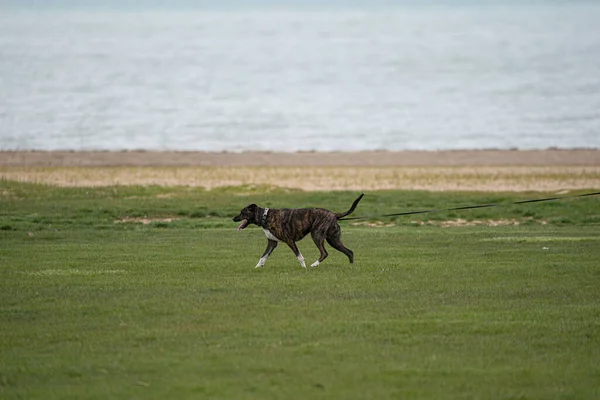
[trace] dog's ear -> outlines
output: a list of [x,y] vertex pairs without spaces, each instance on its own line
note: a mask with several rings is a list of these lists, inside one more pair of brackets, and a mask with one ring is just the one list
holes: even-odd
[[253,211],[257,209],[259,207],[255,204],[251,204],[246,207],[251,211]]

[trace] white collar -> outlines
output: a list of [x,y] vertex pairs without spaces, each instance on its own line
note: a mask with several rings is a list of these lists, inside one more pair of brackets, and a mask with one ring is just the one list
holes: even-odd
[[270,208],[265,208],[263,214],[261,222],[261,227],[265,228],[266,226],[266,222],[267,216],[269,209]]

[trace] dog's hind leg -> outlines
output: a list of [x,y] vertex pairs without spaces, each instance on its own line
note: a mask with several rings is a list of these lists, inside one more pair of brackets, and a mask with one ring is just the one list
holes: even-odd
[[341,229],[337,221],[335,224],[331,225],[327,232],[327,241],[332,247],[341,252],[345,254],[349,259],[350,263],[354,263],[354,256],[352,250],[345,247],[341,240]]
[[300,264],[303,268],[306,268],[305,260],[301,253],[300,252],[295,242],[291,241],[285,243],[289,244],[288,245],[292,250],[296,256]]
[[265,251],[259,261],[255,267],[256,268],[263,267],[266,261],[269,256],[277,246],[278,242],[274,240],[269,239],[268,242],[267,247]]
[[320,255],[319,259],[312,264],[311,263],[311,267],[315,267],[319,265],[326,257],[327,259],[328,254],[325,248],[324,243],[325,240],[323,235],[316,233],[314,231],[310,234],[315,244],[319,250],[320,251]]
[[353,251],[344,246],[341,240],[341,238],[337,237],[329,237],[328,236],[327,241],[332,247],[345,254],[349,259],[350,263],[353,263],[354,259]]

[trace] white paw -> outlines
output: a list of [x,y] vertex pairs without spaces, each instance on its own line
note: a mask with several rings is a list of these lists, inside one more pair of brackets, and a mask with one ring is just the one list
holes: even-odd
[[305,260],[303,256],[301,254],[298,257],[297,256],[298,260],[303,268],[306,268]]
[[266,258],[262,257],[264,258],[261,258],[255,267],[255,268],[259,268],[265,265],[266,259]]
[[311,267],[315,267],[319,265],[320,263],[318,260],[316,261],[312,264],[311,263]]

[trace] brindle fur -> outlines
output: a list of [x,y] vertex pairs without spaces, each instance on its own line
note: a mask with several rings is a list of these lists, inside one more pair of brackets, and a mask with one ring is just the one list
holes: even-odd
[[[265,209],[252,204],[242,209],[238,215],[232,219],[236,222],[247,220],[241,226],[241,230],[251,223],[265,228],[276,238],[289,246],[300,261],[301,265],[305,267],[302,255],[298,249],[296,242],[302,239],[309,233],[320,252],[320,258],[312,265],[315,266],[322,262],[328,255],[324,245],[325,240],[334,248],[346,255],[352,264],[354,260],[353,252],[344,245],[341,240],[341,230],[338,220],[352,213],[364,195],[362,193],[353,203],[350,209],[343,213],[335,213],[329,210],[322,208],[285,209],[269,209],[264,226],[261,226]],[[268,257],[279,244],[276,240],[268,239],[267,247],[257,267],[262,266]]]

